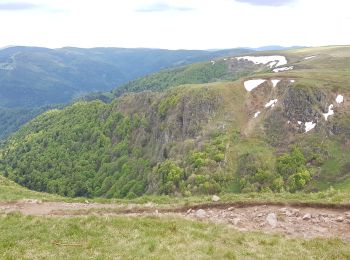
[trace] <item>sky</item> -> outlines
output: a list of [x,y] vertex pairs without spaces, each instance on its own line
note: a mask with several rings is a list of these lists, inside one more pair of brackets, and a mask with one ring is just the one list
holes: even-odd
[[219,49],[241,47],[256,47],[270,45],[297,46],[308,46],[341,45],[350,44],[350,0],[189,0],[53,0],[0,0],[0,46],[19,45],[55,48],[70,46],[89,48],[94,47],[126,47],[131,48],[140,47],[174,49]]

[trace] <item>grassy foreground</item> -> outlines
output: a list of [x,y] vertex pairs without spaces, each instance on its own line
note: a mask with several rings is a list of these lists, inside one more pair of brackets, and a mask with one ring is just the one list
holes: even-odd
[[350,244],[337,239],[314,239],[310,240],[296,239],[287,239],[278,235],[268,235],[257,233],[239,232],[225,226],[174,218],[145,217],[141,218],[123,217],[87,217],[65,218],[24,217],[18,214],[12,214],[0,217],[0,259],[7,259],[157,259],[307,259],[350,259]]
[[[281,235],[274,235],[259,233],[237,231],[227,226],[172,217],[106,217],[89,216],[83,217],[42,217],[24,216],[16,213],[5,215],[0,213],[0,259],[350,259],[350,243],[335,239],[314,239],[310,240],[285,238]],[[221,200],[225,202],[253,202],[257,201],[286,202],[309,202],[338,204],[343,203],[349,203],[350,194],[329,189],[327,192],[307,194],[302,193],[296,194],[283,193],[279,194],[264,193],[236,194],[220,194]],[[22,199],[39,199],[45,201],[65,201],[70,202],[85,201],[85,198],[64,198],[54,195],[31,191],[16,184],[0,176],[0,201],[14,201]],[[157,203],[159,207],[168,207],[172,205],[188,205],[212,201],[210,196],[177,198],[165,196],[146,196],[130,200],[89,199],[89,201],[109,203],[137,203],[142,204],[148,202]]]

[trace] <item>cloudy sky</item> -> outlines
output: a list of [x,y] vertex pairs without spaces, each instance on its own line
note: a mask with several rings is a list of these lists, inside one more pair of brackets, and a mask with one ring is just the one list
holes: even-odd
[[0,0],[0,46],[19,45],[41,46],[54,48],[66,46],[89,47],[103,46],[110,47],[144,47],[178,49],[208,49],[240,47],[244,46],[255,47],[267,45],[277,45],[290,46],[295,45],[314,46],[340,44],[350,44],[350,0],[189,0],[47,0]]

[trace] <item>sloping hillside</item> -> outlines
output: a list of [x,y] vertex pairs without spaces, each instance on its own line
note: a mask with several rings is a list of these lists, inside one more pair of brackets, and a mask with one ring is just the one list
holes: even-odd
[[254,56],[222,58],[208,65],[213,67],[224,63],[234,71],[245,70],[249,75],[238,80],[171,87],[163,92],[143,92],[124,95],[108,104],[98,101],[77,103],[61,111],[53,110],[42,115],[26,126],[4,144],[0,157],[1,171],[11,179],[32,189],[73,196],[135,197],[146,193],[167,194],[209,194],[225,191],[243,192],[254,191],[313,191],[326,189],[332,186],[342,189],[348,189],[350,184],[349,122],[350,72],[350,47],[327,47],[266,53]]
[[0,201],[7,201],[5,202],[14,201],[21,200],[21,199],[28,203],[35,202],[35,200],[49,200],[62,199],[62,197],[50,194],[37,192],[32,191],[17,184],[0,175]]

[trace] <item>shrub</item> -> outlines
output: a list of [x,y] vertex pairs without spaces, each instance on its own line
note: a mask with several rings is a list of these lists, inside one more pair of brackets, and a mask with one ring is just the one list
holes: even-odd
[[192,166],[196,169],[200,168],[205,165],[206,157],[207,159],[207,154],[203,152],[193,152],[190,156],[189,161]]
[[179,167],[176,163],[170,160],[166,160],[157,166],[155,170],[156,174],[160,177],[160,192],[166,194],[170,194],[174,192],[179,189],[180,185],[180,181],[184,179],[185,175],[183,169]]
[[213,157],[213,158],[216,162],[220,162],[224,160],[225,156],[225,154],[223,153],[216,153]]
[[300,150],[300,149],[295,147],[290,154],[285,154],[277,158],[277,162],[276,167],[278,173],[283,176],[286,181],[291,175],[306,169],[306,160],[303,154]]
[[309,171],[307,170],[303,170],[299,172],[292,175],[288,178],[288,190],[291,192],[295,192],[303,189],[306,185],[311,179],[311,176]]

